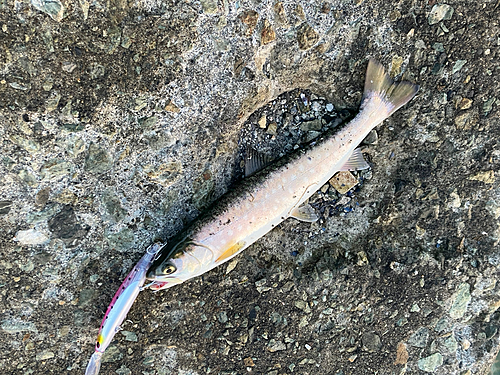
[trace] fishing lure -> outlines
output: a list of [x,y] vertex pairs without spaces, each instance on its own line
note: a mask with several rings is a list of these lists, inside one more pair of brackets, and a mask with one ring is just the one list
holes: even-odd
[[92,355],[86,369],[85,375],[94,375],[98,374],[101,364],[101,359],[103,354],[111,342],[115,334],[121,329],[120,326],[124,320],[136,298],[139,292],[149,286],[144,287],[147,271],[164,245],[160,243],[155,243],[148,247],[145,255],[138,262],[127,276],[115,294],[109,306],[101,323],[95,347],[95,351]]

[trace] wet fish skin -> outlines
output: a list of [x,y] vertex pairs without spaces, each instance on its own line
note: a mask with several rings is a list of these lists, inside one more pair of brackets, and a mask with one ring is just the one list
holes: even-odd
[[151,289],[158,290],[170,287],[202,274],[234,257],[287,218],[293,217],[306,221],[313,221],[306,210],[301,210],[300,206],[338,171],[364,168],[366,165],[357,147],[371,130],[414,97],[418,90],[418,86],[408,82],[393,83],[380,64],[371,59],[368,64],[364,93],[359,113],[341,130],[327,134],[313,146],[282,159],[262,172],[243,180],[241,184],[220,199],[205,216],[194,222],[192,226],[169,242],[171,245],[163,250],[158,260],[153,263],[146,277],[153,282]]

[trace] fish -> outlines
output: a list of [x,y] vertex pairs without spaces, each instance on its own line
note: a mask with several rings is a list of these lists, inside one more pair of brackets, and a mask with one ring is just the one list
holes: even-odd
[[133,304],[139,293],[144,287],[147,272],[152,263],[164,245],[157,241],[148,247],[145,254],[133,268],[119,287],[106,311],[100,327],[95,346],[95,350],[91,357],[86,369],[85,375],[97,375],[100,369],[102,356],[117,332],[121,329],[120,327]]
[[189,227],[171,240],[151,267],[146,278],[151,282],[150,289],[156,291],[168,288],[200,275],[230,260],[289,217],[308,222],[315,222],[318,217],[311,205],[303,204],[337,172],[359,170],[369,168],[358,146],[373,129],[414,97],[419,89],[418,85],[405,81],[396,83],[386,74],[382,65],[371,58],[368,63],[362,100],[358,114],[345,126],[339,130],[328,133],[321,139],[308,147],[266,166],[265,158],[251,153],[244,172],[251,177],[245,177],[238,186],[231,190],[214,204],[212,208]]

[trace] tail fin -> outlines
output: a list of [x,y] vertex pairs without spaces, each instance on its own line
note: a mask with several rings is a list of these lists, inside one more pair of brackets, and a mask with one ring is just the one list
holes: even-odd
[[366,104],[368,99],[377,96],[385,102],[389,110],[387,117],[389,116],[402,106],[408,102],[414,97],[418,90],[419,86],[406,81],[395,83],[384,70],[383,66],[375,60],[370,59],[368,64],[363,97],[362,106]]

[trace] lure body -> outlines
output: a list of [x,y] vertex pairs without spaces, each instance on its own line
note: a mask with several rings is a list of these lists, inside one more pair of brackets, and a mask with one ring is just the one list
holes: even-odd
[[138,262],[127,276],[115,294],[106,312],[101,324],[95,347],[95,351],[92,356],[86,369],[85,375],[94,375],[98,374],[100,367],[102,355],[111,342],[115,334],[121,329],[120,327],[143,286],[146,279],[146,274],[148,269],[163,246],[161,243],[153,243],[147,250],[145,255]]

